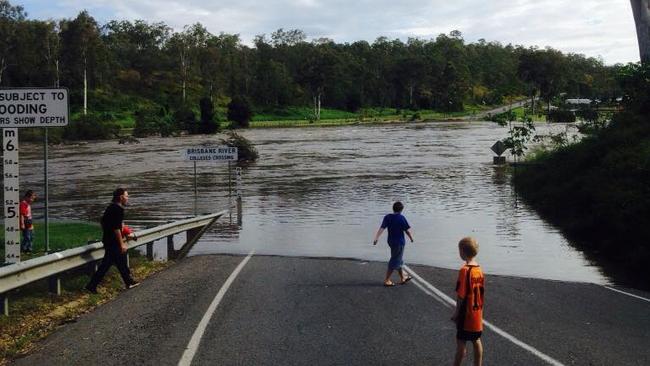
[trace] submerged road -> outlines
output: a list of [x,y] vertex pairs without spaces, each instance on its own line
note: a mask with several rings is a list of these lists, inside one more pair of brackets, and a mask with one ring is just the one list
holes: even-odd
[[[452,311],[447,298],[454,298],[455,271],[419,266],[408,267],[416,278],[408,284],[389,288],[381,286],[386,264],[353,260],[211,255],[186,258],[168,269],[147,279],[137,288],[122,293],[118,298],[58,330],[40,344],[39,350],[14,363],[18,365],[382,365],[451,365],[455,348],[455,326],[449,319]],[[650,365],[650,296],[646,293],[623,294],[598,285],[497,276],[487,274],[485,315],[488,325],[484,332],[484,365]]]

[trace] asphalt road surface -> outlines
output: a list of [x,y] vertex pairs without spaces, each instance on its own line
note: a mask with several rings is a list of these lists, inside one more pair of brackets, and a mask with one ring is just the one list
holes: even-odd
[[[14,363],[18,365],[399,365],[451,365],[455,348],[455,326],[450,320],[452,309],[448,302],[454,295],[456,271],[420,266],[408,267],[416,278],[407,284],[388,288],[381,286],[386,264],[351,260],[248,256],[211,255],[188,258],[145,280],[141,286],[124,292],[116,299],[64,326],[40,343],[38,350]],[[483,365],[650,365],[650,293],[621,293],[598,285],[497,276],[490,276],[487,268]]]

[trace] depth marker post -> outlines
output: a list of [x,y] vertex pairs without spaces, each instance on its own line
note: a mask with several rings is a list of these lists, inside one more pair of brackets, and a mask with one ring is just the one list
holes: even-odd
[[49,251],[47,173],[47,127],[62,126],[68,125],[69,119],[69,107],[68,90],[64,88],[11,88],[7,89],[0,89],[0,126],[3,130],[2,134],[3,140],[3,160],[4,174],[3,178],[5,199],[4,206],[5,230],[5,263],[20,263],[21,239],[20,241],[19,208],[20,201],[18,128],[45,127],[45,166],[44,170],[45,178],[45,231],[46,251]]

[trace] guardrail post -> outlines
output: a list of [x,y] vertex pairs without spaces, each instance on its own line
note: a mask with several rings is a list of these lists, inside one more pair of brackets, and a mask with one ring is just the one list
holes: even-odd
[[48,285],[50,293],[57,295],[61,295],[61,281],[59,276],[55,275],[54,276],[50,276],[48,279]]
[[170,260],[175,259],[176,256],[174,246],[173,235],[169,235],[167,238],[167,259]]
[[5,292],[4,294],[0,294],[0,312],[5,316],[9,316],[9,305],[8,296]]
[[196,228],[187,230],[186,234],[187,238],[186,237],[186,242],[190,242],[194,241],[195,237],[202,231],[200,230],[204,227],[200,227]]
[[99,263],[98,261],[94,261],[89,263],[88,263],[86,267],[87,268],[86,270],[88,274],[88,275],[92,277],[97,270],[99,265],[98,263]]
[[153,242],[151,242],[146,244],[146,252],[147,258],[149,261],[153,261],[154,257],[153,248]]

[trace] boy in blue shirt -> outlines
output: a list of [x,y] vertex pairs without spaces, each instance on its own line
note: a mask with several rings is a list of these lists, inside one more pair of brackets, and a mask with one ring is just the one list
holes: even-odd
[[391,251],[391,257],[388,264],[388,268],[384,282],[384,286],[393,286],[396,284],[390,280],[393,271],[397,270],[400,276],[400,284],[406,284],[412,277],[405,273],[402,268],[403,264],[403,255],[405,244],[404,232],[408,236],[413,244],[413,237],[408,223],[406,219],[401,213],[404,207],[402,203],[398,201],[393,204],[393,213],[385,216],[380,227],[377,232],[372,245],[376,245],[379,238],[385,229],[388,229],[388,236],[387,241]]

